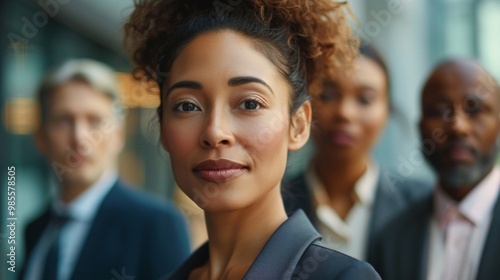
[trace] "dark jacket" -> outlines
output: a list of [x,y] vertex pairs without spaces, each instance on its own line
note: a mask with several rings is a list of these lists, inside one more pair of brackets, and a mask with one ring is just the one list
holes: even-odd
[[[398,280],[402,279],[409,280],[425,280],[427,273],[427,260],[430,235],[430,223],[433,210],[433,196],[429,195],[421,200],[416,204],[390,223],[377,240],[377,254],[372,258],[372,263],[384,280]],[[476,280],[492,280],[499,279],[500,271],[500,199],[497,200],[493,210],[493,215],[487,237],[484,245]]]
[[[371,260],[374,250],[375,238],[388,223],[397,215],[404,211],[408,206],[430,193],[432,189],[431,185],[412,181],[405,178],[399,177],[385,170],[381,170],[379,176],[378,183],[376,188],[374,201],[370,221],[366,244],[367,260]],[[313,194],[309,191],[309,187],[307,186],[305,174],[302,174],[290,181],[283,183],[282,191],[285,207],[288,214],[298,209],[303,209],[313,224],[316,226],[315,210],[313,208]]]
[[[243,279],[259,280],[296,279],[312,279],[319,280],[326,279],[349,280],[381,279],[369,264],[362,262],[326,247],[320,241],[321,237],[308,220],[303,211],[299,210],[287,219],[274,233],[267,242],[245,275]],[[170,280],[183,280],[188,279],[189,273],[194,269],[208,262],[208,251],[209,243],[206,243],[196,251],[188,259],[174,274],[166,278]]]
[[[174,270],[186,259],[190,251],[189,239],[185,222],[181,215],[171,206],[149,196],[127,187],[117,181],[103,200],[96,214],[95,218],[82,247],[70,278],[71,280],[104,279],[111,279],[119,277],[134,276],[136,280],[147,279],[156,279]],[[26,259],[26,265],[34,248],[49,222],[50,210],[48,209],[44,214],[28,225],[25,235]],[[26,269],[25,264],[18,278],[22,279]]]

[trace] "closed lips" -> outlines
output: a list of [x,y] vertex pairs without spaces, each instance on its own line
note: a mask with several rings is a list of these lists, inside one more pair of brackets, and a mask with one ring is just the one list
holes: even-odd
[[354,137],[349,133],[345,131],[333,131],[328,134],[329,141],[333,142],[332,143],[332,144],[345,145],[349,145],[353,143],[354,141]]
[[206,181],[218,183],[228,181],[235,177],[240,175],[247,170],[247,167],[241,164],[229,160],[221,159],[216,160],[207,160],[200,163],[194,166],[193,170],[200,178]]

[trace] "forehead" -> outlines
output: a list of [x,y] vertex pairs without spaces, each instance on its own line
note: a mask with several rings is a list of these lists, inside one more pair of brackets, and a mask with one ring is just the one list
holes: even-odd
[[336,84],[342,85],[344,86],[361,84],[380,85],[386,85],[386,75],[384,71],[381,66],[371,59],[361,54],[356,60],[352,72],[345,72],[335,73],[332,77]]
[[49,98],[48,104],[49,108],[48,112],[56,112],[63,111],[73,113],[95,112],[101,114],[112,114],[113,101],[103,93],[80,81],[70,81],[54,89]]
[[269,83],[278,83],[282,81],[276,66],[259,51],[257,49],[250,38],[229,30],[225,30],[205,33],[197,37],[183,48],[178,56],[173,63],[170,74],[168,84],[181,80],[195,80],[203,83],[207,83],[224,80],[224,84],[228,79],[238,76],[254,76],[265,80]]
[[439,67],[432,73],[424,87],[422,96],[424,104],[428,101],[446,101],[461,102],[466,98],[476,98],[490,102],[496,103],[500,102],[500,98],[497,86],[495,82],[487,72],[478,65],[470,64],[456,64],[452,63]]

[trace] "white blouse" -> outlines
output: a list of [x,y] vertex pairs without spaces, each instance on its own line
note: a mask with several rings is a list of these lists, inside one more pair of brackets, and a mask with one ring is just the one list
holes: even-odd
[[334,249],[348,255],[361,260],[366,260],[366,246],[368,235],[371,213],[380,171],[377,165],[373,163],[369,163],[366,170],[356,183],[354,189],[356,197],[356,201],[344,221],[330,205],[329,197],[324,186],[318,177],[315,171],[311,168],[306,172],[306,181],[313,197],[313,206],[315,210],[316,223],[319,231],[324,237],[323,242]]

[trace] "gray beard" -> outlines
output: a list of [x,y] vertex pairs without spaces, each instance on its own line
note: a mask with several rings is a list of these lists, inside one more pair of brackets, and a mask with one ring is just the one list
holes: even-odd
[[490,172],[495,162],[484,161],[472,166],[464,166],[462,165],[453,167],[453,168],[437,170],[440,182],[445,185],[452,188],[459,189],[478,183],[486,174]]
[[424,157],[426,160],[437,174],[441,183],[449,187],[460,189],[477,183],[489,173],[494,166],[500,145],[500,137],[498,137],[496,143],[489,153],[485,155],[479,155],[477,164],[473,165],[460,164],[449,168],[444,168],[437,158],[433,157],[433,155],[427,155],[423,152]]

